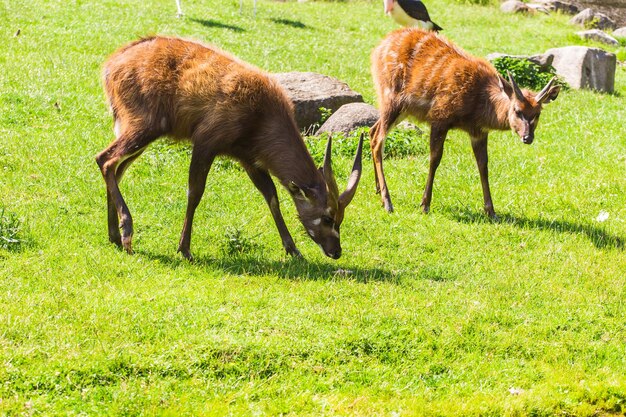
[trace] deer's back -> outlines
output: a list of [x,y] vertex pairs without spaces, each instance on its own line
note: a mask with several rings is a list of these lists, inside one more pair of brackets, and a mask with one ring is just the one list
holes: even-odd
[[471,114],[478,98],[484,91],[484,87],[492,77],[497,76],[494,68],[486,61],[472,56],[440,35],[416,28],[404,28],[391,33],[372,52],[372,69],[379,101],[379,107],[383,108],[393,103],[401,108],[403,113],[407,113],[427,122],[449,121],[453,124],[457,121]]
[[107,96],[115,117],[130,120],[135,119],[150,120],[167,134],[188,138],[200,125],[207,129],[219,125],[236,127],[238,122],[247,120],[268,108],[285,108],[284,112],[289,113],[290,103],[281,88],[264,72],[212,46],[177,38],[151,37],[128,44],[112,54],[105,64],[103,77]]

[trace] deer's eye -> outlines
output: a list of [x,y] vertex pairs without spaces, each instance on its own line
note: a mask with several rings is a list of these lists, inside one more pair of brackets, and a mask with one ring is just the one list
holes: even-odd
[[332,226],[333,224],[333,219],[331,217],[327,216],[323,216],[322,219],[322,223],[327,226]]

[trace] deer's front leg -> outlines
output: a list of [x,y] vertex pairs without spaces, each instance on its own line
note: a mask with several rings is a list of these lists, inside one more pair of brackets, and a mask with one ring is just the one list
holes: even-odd
[[248,175],[256,187],[261,193],[265,199],[268,205],[280,235],[285,252],[294,257],[302,258],[302,255],[298,250],[287,228],[281,213],[279,205],[277,191],[273,182],[268,172],[257,168],[251,165],[245,164],[244,167]]
[[488,141],[488,136],[485,132],[471,137],[472,147],[475,157],[480,176],[484,200],[484,209],[486,214],[491,218],[496,218],[496,216],[492,201],[489,184],[488,175],[488,153],[487,149]]
[[428,213],[430,209],[435,174],[442,158],[444,144],[448,129],[434,126],[431,126],[430,143],[429,170],[425,189],[422,200],[421,206],[424,213]]

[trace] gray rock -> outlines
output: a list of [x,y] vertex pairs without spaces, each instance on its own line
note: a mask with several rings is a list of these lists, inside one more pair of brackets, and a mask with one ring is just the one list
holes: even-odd
[[617,27],[614,21],[604,14],[594,12],[592,9],[588,8],[579,13],[570,20],[570,23],[580,25],[586,27],[604,30],[608,29],[613,30]]
[[614,86],[616,63],[616,55],[597,48],[592,48],[581,46],[567,46],[569,47],[556,48],[548,50],[545,54],[553,56],[553,64],[558,75],[562,76],[569,85],[573,88],[579,89],[583,88],[588,89],[611,93],[614,91]]
[[577,35],[584,39],[591,40],[607,44],[613,46],[619,45],[619,42],[617,40],[606,33],[598,29],[589,30],[577,32]]
[[626,38],[626,27],[623,27],[619,28],[614,31],[613,31],[612,35],[617,38]]
[[340,132],[347,135],[358,128],[364,126],[370,127],[379,119],[379,111],[373,106],[366,103],[350,103],[342,106],[326,120],[326,121],[318,130],[315,134]]
[[516,13],[529,12],[531,9],[524,3],[518,0],[507,0],[501,4],[500,8],[502,12],[509,13]]
[[363,102],[362,96],[349,88],[347,84],[331,77],[320,74],[309,72],[290,72],[272,74],[285,89],[294,104],[296,123],[300,129],[306,129],[314,124],[319,123],[321,116],[319,108],[322,107],[335,111],[345,104],[355,102]]
[[485,58],[491,62],[498,58],[505,57],[509,57],[517,59],[524,59],[534,63],[539,66],[542,72],[548,72],[552,64],[553,56],[549,55],[541,54],[529,56],[521,55],[512,55],[500,53],[491,53]]
[[545,0],[540,2],[546,8],[551,11],[555,11],[560,12],[566,14],[575,14],[579,13],[579,8],[575,5],[571,3],[566,2],[557,0]]

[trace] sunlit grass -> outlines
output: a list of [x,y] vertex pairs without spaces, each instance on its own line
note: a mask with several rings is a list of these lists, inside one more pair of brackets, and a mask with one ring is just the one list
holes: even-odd
[[[339,77],[373,104],[374,94],[369,68],[370,49],[395,25],[383,15],[379,2],[259,2],[256,19],[249,1],[239,15],[239,2],[183,1],[185,17],[177,20],[175,1],[38,1],[0,4],[0,205],[20,239],[29,241],[18,250],[0,250],[0,413],[34,415],[395,415],[596,415],[624,413],[626,406],[626,351],[624,270],[626,145],[624,138],[626,71],[618,66],[614,96],[570,90],[545,107],[533,146],[525,146],[509,132],[492,133],[490,141],[490,174],[497,221],[484,218],[479,177],[466,134],[451,132],[435,184],[431,215],[418,211],[428,166],[427,136],[396,133],[398,153],[385,164],[396,213],[386,215],[375,192],[371,160],[365,160],[361,185],[342,225],[342,259],[328,260],[304,233],[286,192],[279,190],[285,220],[306,260],[287,258],[265,202],[239,167],[223,160],[214,165],[195,221],[192,248],[196,261],[189,264],[176,251],[186,203],[188,147],[158,140],[129,170],[121,187],[135,220],[135,256],[126,255],[107,241],[105,187],[93,157],[114,137],[100,82],[100,64],[121,44],[151,33],[178,35],[209,41],[269,71],[314,71]],[[447,36],[472,53],[536,53],[572,43],[566,15],[507,16],[494,9],[444,0],[427,5]],[[341,185],[345,184],[354,144],[345,139],[335,147],[334,167]],[[309,144],[319,163],[323,145]]]

